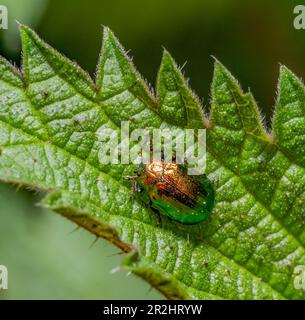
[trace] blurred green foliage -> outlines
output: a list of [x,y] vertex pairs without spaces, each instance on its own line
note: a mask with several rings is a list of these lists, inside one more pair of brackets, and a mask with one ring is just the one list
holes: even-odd
[[37,25],[40,21],[41,17],[47,6],[48,0],[26,0],[22,1],[18,0],[1,0],[0,4],[6,6],[8,10],[8,30],[2,31],[1,38],[1,44],[8,53],[9,54],[13,54],[20,53],[20,47],[19,34],[16,21],[24,22],[22,23],[26,24]]
[[[183,70],[190,79],[190,84],[207,108],[209,101],[209,94],[213,68],[212,54],[225,64],[243,84],[245,91],[249,86],[266,118],[266,122],[270,123],[276,91],[279,63],[285,64],[299,76],[305,76],[305,30],[296,31],[293,27],[293,8],[301,1],[255,0],[156,0],[152,1],[128,0],[117,0],[113,1],[97,0],[78,1],[72,0],[2,0],[1,4],[7,5],[9,12],[9,30],[0,30],[0,46],[1,54],[18,64],[20,60],[20,43],[16,20],[33,27],[46,41],[94,75],[102,38],[102,24],[111,28],[134,57],[134,62],[142,74],[154,85],[163,46],[167,48],[181,65],[188,61]],[[119,264],[121,257],[108,257],[117,250],[101,241],[89,249],[92,237],[83,230],[67,235],[74,226],[60,217],[33,207],[33,195],[24,191],[15,193],[14,188],[0,185],[0,264],[7,264],[10,274],[10,288],[5,294],[5,298],[148,298],[160,297],[156,292],[145,294],[149,286],[134,278],[126,278],[124,274],[109,275],[109,270]]]
[[39,208],[34,204],[39,202],[39,196],[25,191],[16,191],[14,187],[0,186],[0,263],[8,268],[9,290],[0,290],[0,299],[113,299],[151,299],[161,297],[156,291],[151,291],[149,285],[133,275],[129,275],[124,272],[111,273],[120,263],[122,257],[118,250],[103,240],[95,242],[96,238],[83,229],[76,229],[75,225],[58,215]]

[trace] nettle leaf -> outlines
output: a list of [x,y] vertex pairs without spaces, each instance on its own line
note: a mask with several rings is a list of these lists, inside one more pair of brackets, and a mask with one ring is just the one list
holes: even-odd
[[[205,118],[199,102],[187,85],[179,69],[168,52],[164,52],[158,76],[156,97],[151,93],[111,31],[105,28],[102,52],[98,66],[96,83],[74,63],[62,56],[46,44],[29,28],[20,26],[23,49],[22,75],[4,59],[0,59],[0,180],[48,192],[42,202],[44,206],[61,214],[97,235],[112,242],[128,254],[123,263],[123,268],[131,271],[148,281],[169,299],[305,299],[305,291],[294,289],[295,267],[305,264],[305,91],[303,83],[291,72],[282,66],[279,84],[279,95],[275,111],[272,134],[266,133],[257,107],[251,94],[242,92],[237,82],[225,68],[216,60],[212,88],[211,117]],[[188,226],[172,221],[163,216],[161,224],[155,213],[138,198],[131,196],[130,183],[124,177],[133,173],[135,165],[106,165],[99,162],[98,154],[101,144],[97,134],[102,127],[120,131],[121,121],[131,121],[131,129],[140,128],[207,128],[207,174],[216,187],[216,205],[208,219],[198,225]]]

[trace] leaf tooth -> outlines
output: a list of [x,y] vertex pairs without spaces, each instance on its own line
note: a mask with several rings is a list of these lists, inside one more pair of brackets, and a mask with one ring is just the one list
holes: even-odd
[[74,62],[65,57],[46,43],[30,28],[21,24],[19,26],[21,37],[23,52],[23,58],[22,63],[24,76],[27,83],[29,84],[49,79],[57,75],[60,77],[82,95],[92,100],[95,100],[96,92],[95,86],[89,75]]
[[113,97],[118,94],[123,92],[125,90],[130,90],[137,96],[144,100],[149,106],[154,107],[155,105],[155,100],[146,83],[136,69],[133,64],[127,53],[114,34],[108,27],[104,27],[103,34],[103,43],[99,61],[97,68],[97,74],[96,81],[100,98],[103,100]]
[[21,88],[23,87],[23,83],[21,75],[18,69],[14,67],[11,63],[4,58],[5,57],[0,56],[0,79],[6,82],[15,87]]
[[280,73],[278,87],[278,100],[277,102],[283,104],[281,105],[285,105],[293,102],[300,99],[301,98],[305,99],[305,93],[303,81],[296,76],[293,72],[284,65],[280,65]]
[[[32,134],[33,132],[42,138],[46,138],[47,134],[41,120],[34,110],[28,105],[24,93],[24,83],[22,76],[16,68],[5,59],[0,56],[0,117],[2,121],[16,128],[22,129],[26,132]],[[24,138],[20,133],[16,134],[10,133],[10,143],[16,139],[16,141],[27,141],[28,137]],[[0,143],[6,143],[7,138],[6,134],[1,136],[0,132]]]
[[211,115],[210,117],[212,126],[220,126],[232,131],[239,131],[241,130],[248,134],[267,140],[270,140],[264,129],[263,122],[256,103],[251,93],[243,93],[238,82],[228,70],[215,58],[214,72],[212,86],[212,98]]
[[176,125],[185,126],[193,128],[199,128],[206,127],[207,120],[204,118],[202,108],[197,97],[188,86],[184,77],[180,69],[168,51],[164,49],[157,80],[157,96],[161,114],[167,121]]
[[288,154],[290,154],[303,165],[305,165],[305,141],[304,137],[305,119],[305,90],[303,82],[290,70],[286,67],[282,65],[280,68],[280,74],[278,88],[278,96],[273,119],[273,130],[276,143]]

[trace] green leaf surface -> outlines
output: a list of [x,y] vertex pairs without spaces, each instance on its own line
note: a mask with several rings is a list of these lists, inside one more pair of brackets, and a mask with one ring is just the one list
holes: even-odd
[[[297,265],[305,265],[305,89],[299,79],[285,67],[281,68],[278,99],[275,110],[272,133],[267,133],[252,94],[242,92],[237,82],[220,63],[216,61],[211,93],[211,115],[205,118],[199,102],[186,83],[181,72],[168,52],[164,52],[158,76],[156,97],[149,89],[136,70],[124,50],[110,30],[105,27],[103,46],[98,66],[96,83],[74,63],[61,55],[45,43],[29,28],[20,26],[23,49],[22,74],[3,59],[0,60],[0,180],[25,185],[48,193],[41,204],[63,215],[97,235],[112,242],[128,254],[122,266],[148,281],[168,298],[197,299],[305,299],[305,292],[294,288],[294,270]],[[136,197],[131,197],[130,184],[124,177],[133,174],[135,165],[104,165],[97,160],[101,143],[98,138],[100,128],[110,128],[119,132],[121,121],[131,121],[131,129],[140,128],[207,128],[207,175],[213,181],[216,191],[216,205],[207,221],[191,226],[182,225],[163,216],[161,225],[156,215]]]

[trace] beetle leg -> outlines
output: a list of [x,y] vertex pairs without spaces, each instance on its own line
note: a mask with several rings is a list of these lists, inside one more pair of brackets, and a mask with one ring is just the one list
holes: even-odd
[[131,181],[131,187],[130,200],[133,200],[134,198],[135,191],[136,192],[138,192],[136,178],[137,180],[137,176],[125,176],[124,178]]
[[156,199],[155,195],[153,191],[150,191],[149,194],[150,198],[155,200]]
[[135,192],[136,192],[136,182],[137,176],[125,176],[124,178],[131,181],[132,182],[131,187],[132,185],[132,191]]
[[150,207],[151,209],[156,215],[158,222],[158,226],[162,227],[162,222],[161,215],[159,211],[153,207],[152,203],[150,203]]
[[124,178],[127,180],[131,180],[132,181],[137,179],[137,176],[125,176]]

